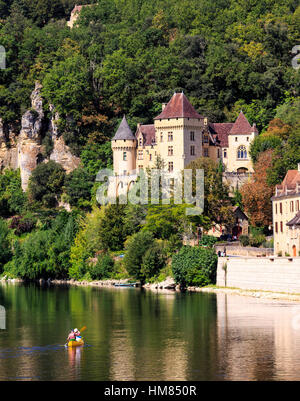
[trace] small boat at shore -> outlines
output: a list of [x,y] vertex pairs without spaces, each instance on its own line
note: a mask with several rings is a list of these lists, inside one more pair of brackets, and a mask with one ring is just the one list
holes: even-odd
[[138,283],[115,283],[114,286],[117,287],[138,287]]

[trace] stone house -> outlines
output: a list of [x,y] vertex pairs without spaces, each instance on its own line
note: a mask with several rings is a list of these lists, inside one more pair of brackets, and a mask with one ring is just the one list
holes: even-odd
[[295,256],[300,256],[300,163],[298,166],[298,170],[289,170],[281,184],[276,186],[275,190],[275,194],[272,198],[273,223],[274,241],[274,251],[275,255],[290,256],[297,257]]

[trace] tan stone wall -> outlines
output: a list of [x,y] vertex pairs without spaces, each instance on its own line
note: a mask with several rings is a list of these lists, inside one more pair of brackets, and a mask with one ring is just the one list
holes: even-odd
[[262,258],[244,257],[234,258],[219,258],[217,272],[217,286],[255,290],[272,291],[294,293],[300,293],[300,258],[282,258],[270,257]]
[[[249,151],[250,151],[250,144],[254,139],[257,134],[253,133],[248,135],[229,135],[228,138],[229,146],[227,149],[227,164],[226,162],[227,171],[232,172],[236,172],[240,168],[247,168],[249,172],[254,172],[251,159]],[[238,148],[243,145],[246,147],[247,153],[247,159],[238,159]]]
[[[165,168],[168,170],[169,162],[173,162],[173,171],[180,171],[186,167],[190,162],[202,156],[202,134],[203,124],[201,119],[190,119],[176,118],[172,119],[155,120],[156,140],[157,145],[156,146],[157,153],[163,160],[165,164]],[[173,134],[173,140],[169,142],[168,137],[169,132]],[[194,131],[194,141],[190,141],[190,133]],[[194,146],[195,151],[195,155],[191,155],[191,146]],[[173,155],[169,155],[169,147],[173,147]],[[163,139],[161,142],[161,136],[162,135]]]
[[[286,253],[292,256],[293,254],[293,246],[297,247],[296,248],[296,256],[300,255],[299,254],[300,248],[300,229],[294,229],[290,228],[285,224],[294,218],[297,212],[299,211],[298,204],[300,204],[300,194],[293,196],[285,197],[273,200],[273,220],[274,242],[274,251],[276,256],[280,251],[284,257]],[[281,214],[280,203],[282,206],[282,212]],[[281,222],[282,224],[282,232],[281,232]],[[293,202],[293,208],[291,203],[291,202]],[[277,226],[277,232],[276,232],[276,224]]]
[[[114,162],[114,172],[118,175],[124,175],[124,172],[130,173],[136,169],[136,141],[130,140],[112,140],[112,146],[114,157],[113,156]],[[123,160],[123,155],[125,151],[127,156],[126,160]]]

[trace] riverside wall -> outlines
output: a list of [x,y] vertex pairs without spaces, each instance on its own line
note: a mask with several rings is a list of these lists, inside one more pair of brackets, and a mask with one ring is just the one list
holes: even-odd
[[265,257],[261,258],[253,257],[221,257],[218,259],[217,278],[217,286],[232,288],[238,288],[248,290],[255,290],[279,292],[292,293],[300,294],[300,257],[293,258],[291,257]]

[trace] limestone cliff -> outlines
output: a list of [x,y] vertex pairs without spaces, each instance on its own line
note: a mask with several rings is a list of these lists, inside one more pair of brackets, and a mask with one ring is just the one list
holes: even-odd
[[[58,115],[55,111],[53,106],[50,106],[52,117],[48,123],[43,110],[43,102],[41,94],[42,84],[36,83],[35,88],[31,95],[31,100],[32,108],[22,116],[20,133],[16,133],[12,127],[5,126],[0,118],[0,169],[7,167],[15,168],[20,168],[23,191],[27,189],[30,175],[39,163],[53,160],[60,164],[66,170],[67,174],[79,166],[80,159],[72,154],[64,142],[63,138],[60,134],[57,125]],[[44,155],[42,142],[43,138],[47,134],[50,136],[53,143],[53,148],[49,158],[44,158]]]

